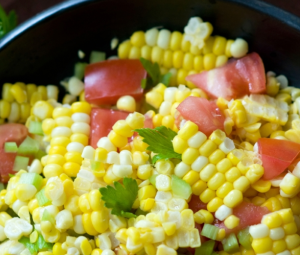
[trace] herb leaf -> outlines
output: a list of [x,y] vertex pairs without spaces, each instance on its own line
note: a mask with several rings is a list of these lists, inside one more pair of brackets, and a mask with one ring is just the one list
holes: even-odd
[[17,17],[15,12],[14,11],[10,11],[10,12],[7,16],[4,10],[0,4],[0,38],[1,38],[7,33],[16,27],[17,23]]
[[143,79],[141,82],[141,87],[144,89],[149,89],[155,86],[159,83],[163,83],[166,86],[168,86],[172,75],[173,74],[169,73],[163,75],[160,73],[160,69],[158,63],[153,63],[150,61],[143,58],[140,58],[140,60],[143,66],[147,72],[150,77],[150,79]]
[[128,218],[136,217],[136,215],[132,213],[131,212],[133,204],[137,196],[138,192],[138,186],[136,180],[131,178],[126,178],[126,176],[123,180],[123,185],[118,182],[114,182],[114,188],[110,186],[108,186],[104,188],[100,188],[100,192],[102,195],[102,200],[105,201],[105,206],[112,209],[111,213],[120,216]]
[[149,150],[158,154],[153,157],[152,161],[154,164],[157,160],[161,159],[165,159],[176,158],[181,159],[181,154],[176,153],[173,148],[172,139],[177,135],[176,132],[175,132],[170,129],[165,127],[165,126],[161,126],[154,129],[147,128],[137,129],[133,131],[137,131],[139,135],[144,138],[143,141],[148,144],[147,150]]

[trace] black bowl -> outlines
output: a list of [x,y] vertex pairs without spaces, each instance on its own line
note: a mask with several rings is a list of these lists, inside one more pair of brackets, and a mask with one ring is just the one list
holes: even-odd
[[206,21],[210,21],[214,27],[214,34],[222,35],[228,38],[242,37],[248,41],[250,46],[250,51],[256,51],[261,55],[266,67],[266,71],[271,70],[279,74],[285,74],[290,81],[290,85],[299,87],[300,75],[300,19],[280,9],[261,1],[253,0],[166,0],[103,0],[99,1],[87,0],[75,0],[62,3],[36,16],[19,26],[0,41],[0,83],[22,81],[26,83],[35,83],[40,85],[57,84],[64,78],[73,74],[74,63],[78,61],[77,52],[80,49],[87,53],[93,50],[106,51],[110,56],[117,53],[110,50],[110,42],[113,37],[117,37],[121,41],[127,39],[135,30],[146,30],[155,26],[162,26],[168,29],[182,31],[190,16],[200,16]]

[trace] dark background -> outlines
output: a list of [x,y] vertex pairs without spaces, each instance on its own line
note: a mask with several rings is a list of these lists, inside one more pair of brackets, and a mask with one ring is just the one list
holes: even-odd
[[[11,10],[15,10],[18,16],[18,24],[19,24],[38,13],[50,7],[64,1],[62,0],[0,0],[0,4],[7,12]],[[300,0],[264,0],[264,2],[267,2],[285,10],[291,13],[300,17]],[[252,1],[250,0],[244,0],[247,1]],[[140,1],[146,1],[142,0]],[[180,0],[183,1],[185,0]]]

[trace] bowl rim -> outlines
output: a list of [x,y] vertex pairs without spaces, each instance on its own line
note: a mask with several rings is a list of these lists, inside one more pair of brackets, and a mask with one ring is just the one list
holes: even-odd
[[[63,12],[77,7],[84,4],[89,3],[100,1],[105,1],[103,0],[70,0],[57,4],[37,14],[19,25],[14,29],[8,33],[2,38],[0,40],[0,51],[10,44],[13,41],[24,34],[26,31],[31,29],[43,22]],[[243,0],[220,0],[223,1],[232,2],[252,9],[260,12],[278,20],[300,32],[300,17],[288,12],[262,0],[251,0],[247,1]],[[217,1],[219,0],[212,0]]]

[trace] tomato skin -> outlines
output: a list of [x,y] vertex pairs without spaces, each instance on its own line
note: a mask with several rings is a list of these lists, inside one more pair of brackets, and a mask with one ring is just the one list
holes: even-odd
[[205,135],[209,136],[213,131],[217,129],[224,130],[224,124],[225,118],[223,114],[217,106],[215,102],[206,100],[207,99],[190,96],[185,99],[177,108],[183,118],[191,121],[198,125],[199,131],[203,132]]
[[141,87],[141,80],[146,77],[147,74],[140,61],[139,60],[123,59],[115,59],[113,60],[108,60],[88,65],[85,70],[85,98],[87,102],[99,105],[109,104],[110,105],[116,104],[117,100],[122,96],[127,95],[133,96],[136,100],[140,100],[143,95],[143,90]]
[[228,100],[239,98],[250,93],[262,93],[266,91],[266,82],[264,66],[260,56],[254,52],[249,54],[242,58],[229,60],[224,66],[207,71],[202,72],[199,74],[190,75],[186,77],[186,81],[190,81],[203,90],[212,98],[224,97]]
[[233,209],[233,215],[237,216],[240,220],[239,226],[235,228],[231,229],[226,228],[224,222],[219,222],[221,221],[216,220],[214,225],[220,228],[224,228],[226,230],[226,234],[235,233],[239,233],[237,232],[247,227],[252,225],[259,224],[261,221],[262,217],[271,212],[265,207],[257,206],[251,203],[242,201],[242,203]]
[[116,110],[97,108],[93,108],[91,112],[91,122],[90,141],[90,145],[96,149],[98,140],[103,137],[108,135],[116,121],[120,120],[124,120],[130,114],[127,112]]
[[18,146],[19,145],[21,144],[23,140],[27,137],[28,133],[27,127],[21,124],[9,123],[10,124],[6,124],[0,125],[0,163],[1,161],[0,168],[1,182],[2,182],[6,183],[9,179],[9,175],[7,174],[14,174],[13,167],[15,159],[17,153],[5,153],[4,148],[4,144],[7,142],[16,142]]
[[299,155],[300,151],[300,144],[289,141],[284,140],[280,140],[268,138],[260,138],[258,141],[258,149],[262,159],[264,170],[264,174],[263,179],[268,180],[272,179],[279,175],[287,169],[296,159]]

